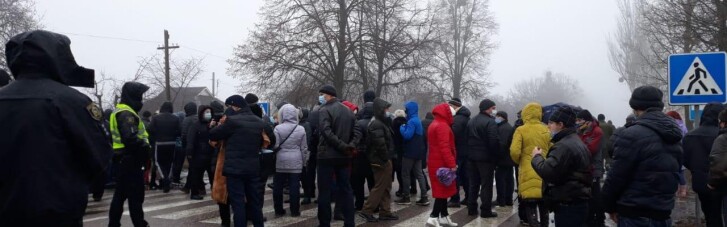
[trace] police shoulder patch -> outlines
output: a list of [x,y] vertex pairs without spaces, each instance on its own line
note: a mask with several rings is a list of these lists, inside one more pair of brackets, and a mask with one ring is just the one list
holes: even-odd
[[89,103],[86,108],[89,113],[94,120],[101,121],[102,119],[102,112],[100,108],[94,103]]

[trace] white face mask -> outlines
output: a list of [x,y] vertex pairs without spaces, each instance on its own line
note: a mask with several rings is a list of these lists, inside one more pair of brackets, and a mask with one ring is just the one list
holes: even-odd
[[491,115],[494,116],[497,114],[497,110],[495,109],[494,111],[493,109]]
[[205,112],[203,116],[204,120],[209,121],[212,119],[212,114],[208,112]]

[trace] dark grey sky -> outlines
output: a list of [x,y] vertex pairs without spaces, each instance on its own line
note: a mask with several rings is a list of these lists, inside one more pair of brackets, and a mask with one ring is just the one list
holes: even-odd
[[[228,65],[226,61],[232,54],[232,48],[243,41],[258,18],[257,12],[263,0],[217,0],[213,1],[171,0],[63,0],[38,0],[36,6],[47,29],[69,35],[73,40],[72,48],[79,64],[119,77],[128,77],[136,71],[138,58],[162,53],[155,48],[163,41],[163,29],[169,29],[172,42],[183,47],[174,51],[172,57],[205,57],[206,74],[193,84],[210,87],[212,71],[222,80],[220,87],[220,97],[226,97],[235,93],[238,82],[225,75]],[[490,71],[497,85],[492,92],[504,95],[515,82],[535,76],[541,76],[547,69],[577,78],[585,94],[575,103],[591,110],[593,114],[604,113],[617,124],[622,124],[630,111],[628,104],[629,93],[626,85],[618,82],[616,74],[610,67],[606,39],[615,28],[618,11],[615,1],[580,1],[570,0],[524,1],[491,0],[491,10],[500,26],[499,34],[494,38],[499,46],[491,57]],[[137,40],[131,41],[89,37],[84,35],[114,37]]]

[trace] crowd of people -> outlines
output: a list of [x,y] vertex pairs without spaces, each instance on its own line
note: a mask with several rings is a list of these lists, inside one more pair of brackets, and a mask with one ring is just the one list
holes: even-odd
[[[171,102],[164,103],[156,116],[147,111],[139,115],[148,86],[133,81],[123,85],[119,102],[113,110],[102,111],[87,97],[68,86],[93,87],[93,71],[77,65],[69,48],[70,40],[65,36],[45,31],[32,31],[13,37],[6,46],[7,62],[15,81],[4,80],[0,92],[0,193],[0,226],[81,226],[90,191],[94,200],[100,201],[106,181],[114,181],[115,189],[109,212],[109,226],[119,226],[126,200],[134,226],[147,226],[142,209],[145,191],[159,189],[168,194],[175,183],[181,185],[180,175],[185,158],[189,164],[189,173],[182,190],[194,200],[202,200],[208,193],[218,205],[223,226],[264,226],[266,219],[262,214],[264,189],[271,175],[275,216],[301,216],[301,204],[317,203],[319,226],[329,227],[333,219],[343,221],[344,226],[355,226],[356,214],[370,223],[399,220],[390,204],[429,206],[432,197],[432,212],[424,225],[456,227],[447,208],[466,206],[468,215],[489,218],[498,217],[492,206],[511,207],[516,200],[521,223],[530,226],[548,226],[551,211],[556,226],[605,226],[606,214],[620,226],[672,226],[671,214],[677,196],[686,196],[685,167],[692,173],[692,188],[698,194],[708,226],[723,226],[726,219],[727,166],[727,110],[723,104],[713,103],[705,106],[699,128],[688,132],[677,112],[664,113],[663,92],[656,87],[645,86],[634,89],[628,104],[634,110],[623,127],[615,128],[601,113],[595,118],[589,110],[564,104],[547,106],[532,102],[521,108],[513,125],[492,100],[482,99],[475,110],[471,110],[457,97],[437,105],[421,121],[419,105],[413,101],[405,102],[403,110],[391,110],[392,104],[370,91],[364,93],[361,108],[349,100],[340,100],[335,86],[325,85],[319,89],[318,105],[310,110],[282,101],[271,116],[265,114],[255,94],[229,96],[225,101],[199,105],[191,102],[184,107],[185,114],[175,114]],[[397,190],[392,197],[393,180],[398,182]],[[209,193],[204,180],[205,172],[209,181]],[[283,203],[290,203],[289,210],[284,209]]]

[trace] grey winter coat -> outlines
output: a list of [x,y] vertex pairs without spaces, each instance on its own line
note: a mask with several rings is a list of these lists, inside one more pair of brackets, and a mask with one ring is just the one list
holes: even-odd
[[[280,147],[282,149],[277,153],[276,166],[276,172],[283,173],[301,173],[304,166],[307,161],[309,154],[306,136],[306,132],[304,127],[298,125],[298,110],[293,105],[287,104],[283,106],[279,112],[282,123],[276,126],[274,130],[275,137],[278,138],[276,142],[276,147]],[[284,142],[283,145],[279,143]]]

